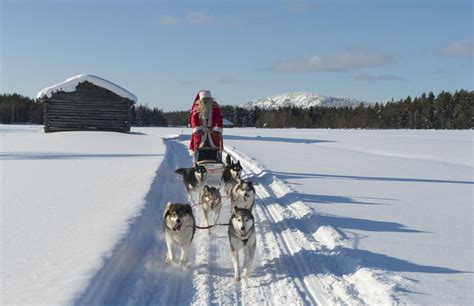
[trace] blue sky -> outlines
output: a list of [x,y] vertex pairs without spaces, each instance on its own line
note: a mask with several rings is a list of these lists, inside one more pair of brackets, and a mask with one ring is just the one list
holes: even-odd
[[225,1],[202,1],[22,0],[0,0],[1,34],[0,38],[1,68],[0,93],[16,92],[33,97],[43,88],[60,82],[76,74],[93,74],[110,80],[137,95],[139,103],[159,107],[165,110],[188,110],[197,90],[205,88],[210,89],[220,104],[239,104],[249,100],[282,93],[304,91],[376,101],[380,101],[418,95],[425,91],[438,92],[442,90],[473,89],[473,1],[441,0],[317,1],[292,0],[282,1]]

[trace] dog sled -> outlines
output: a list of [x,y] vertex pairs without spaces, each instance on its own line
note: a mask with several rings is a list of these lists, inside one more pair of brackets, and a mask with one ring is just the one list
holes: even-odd
[[207,172],[207,177],[204,184],[211,186],[216,187],[220,186],[222,174],[224,170],[224,165],[222,159],[222,150],[223,146],[222,135],[220,138],[220,144],[218,147],[213,144],[210,131],[203,134],[201,139],[201,143],[197,149],[194,154],[194,162],[205,167]]

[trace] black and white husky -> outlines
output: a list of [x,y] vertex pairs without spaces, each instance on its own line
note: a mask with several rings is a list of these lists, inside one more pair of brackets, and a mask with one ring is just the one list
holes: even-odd
[[231,216],[229,223],[228,232],[230,244],[232,261],[234,269],[234,281],[240,281],[239,252],[242,248],[244,253],[243,272],[244,276],[247,277],[250,275],[256,247],[256,239],[254,217],[250,210],[235,207]]
[[182,175],[184,184],[186,188],[188,194],[188,198],[191,203],[194,203],[193,198],[193,194],[196,193],[200,196],[202,192],[202,188],[204,187],[204,181],[207,176],[207,171],[205,167],[196,163],[192,168],[180,168],[174,171],[176,173]]
[[[207,226],[211,225],[209,222],[210,213],[212,216],[212,225],[217,223],[219,218],[222,205],[221,196],[219,189],[205,185],[201,197],[201,206],[203,210],[204,218],[206,220]],[[209,235],[211,232],[211,228],[209,228],[208,231]]]
[[231,203],[231,208],[234,209],[234,207],[242,208],[247,209],[251,211],[253,209],[255,198],[255,190],[252,182],[241,179],[238,179],[236,184],[232,188],[230,193]]
[[165,234],[167,249],[166,263],[172,263],[175,257],[174,254],[174,248],[178,246],[181,250],[181,254],[179,262],[184,265],[188,262],[189,249],[195,233],[195,219],[190,204],[178,204],[180,203],[173,204],[168,201],[163,214],[163,227]]
[[232,157],[228,154],[226,158],[226,164],[223,171],[221,179],[221,186],[222,186],[224,190],[226,195],[229,195],[232,188],[237,182],[237,181],[241,176],[242,169],[243,169],[240,163],[240,161],[235,162],[230,158]]

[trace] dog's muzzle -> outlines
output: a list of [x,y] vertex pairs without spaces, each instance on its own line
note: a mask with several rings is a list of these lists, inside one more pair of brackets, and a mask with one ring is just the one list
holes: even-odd
[[176,222],[172,229],[174,231],[180,231],[180,230],[182,226],[182,222]]

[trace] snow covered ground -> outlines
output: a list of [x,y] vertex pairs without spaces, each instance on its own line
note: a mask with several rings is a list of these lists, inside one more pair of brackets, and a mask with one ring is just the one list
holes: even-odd
[[[132,134],[81,132],[44,134],[40,126],[16,126],[0,125],[1,215],[1,285],[0,304],[158,304],[263,304],[390,304],[399,302],[422,304],[473,304],[473,149],[473,131],[467,131],[266,130],[260,129],[225,129],[226,151],[243,162],[245,177],[257,183],[256,217],[258,246],[254,274],[238,284],[233,281],[226,227],[217,228],[212,235],[198,230],[193,245],[193,264],[187,268],[165,266],[164,261],[165,249],[161,217],[165,201],[184,201],[186,197],[183,185],[173,172],[175,168],[189,165],[191,161],[186,149],[188,136],[162,137],[181,134],[182,129],[160,128],[135,128]],[[227,222],[229,213],[225,206],[220,222]],[[197,221],[202,224],[200,210],[196,209]]]
[[155,176],[156,169],[164,158],[165,148],[161,139],[145,135],[98,132],[91,133],[79,132],[45,134],[41,127],[1,125],[0,129],[1,143],[0,163],[1,177],[1,277],[2,286],[0,303],[29,304],[41,303],[46,305],[70,303],[79,290],[85,286],[95,271],[101,267],[104,257],[110,255],[119,239],[127,233],[129,223],[146,204],[146,195]]
[[315,210],[313,222],[336,228],[350,246],[342,251],[348,256],[360,260],[360,266],[392,273],[403,277],[393,296],[401,301],[422,304],[455,304],[464,305],[473,304],[474,241],[473,236],[474,174],[473,149],[474,143],[472,131],[344,130],[293,130],[227,130],[227,143],[250,155],[257,160],[275,176],[293,188],[295,197]]

